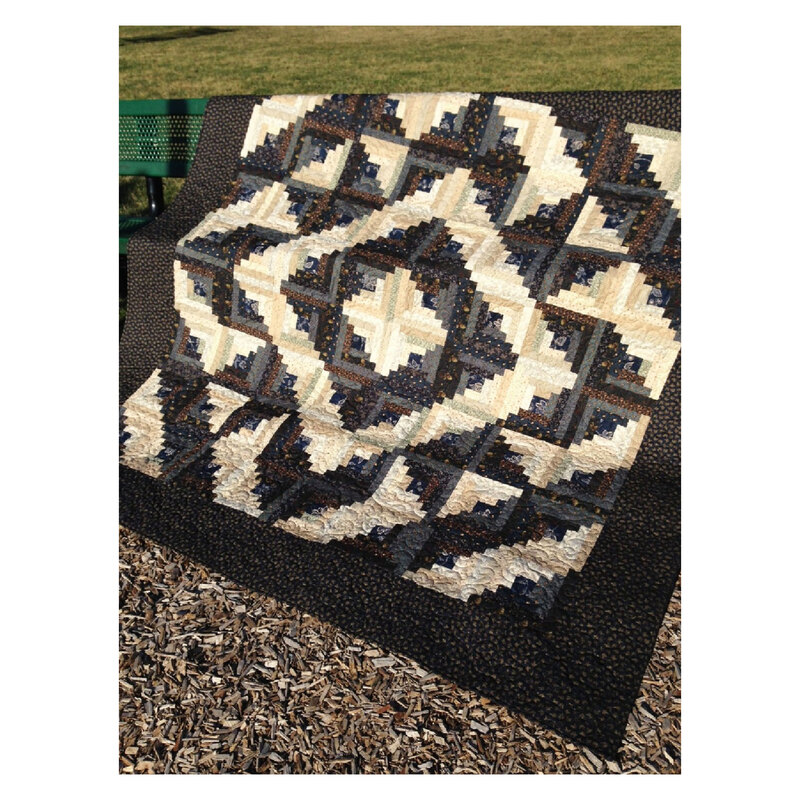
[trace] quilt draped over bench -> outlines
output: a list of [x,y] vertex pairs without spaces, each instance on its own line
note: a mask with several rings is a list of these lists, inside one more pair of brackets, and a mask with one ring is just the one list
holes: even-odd
[[[489,629],[499,619],[516,640],[518,695],[541,695],[543,661],[576,689],[570,702],[592,706],[583,716],[606,712],[592,693],[607,677],[596,653],[588,671],[558,654],[559,629],[631,470],[680,349],[680,133],[609,116],[592,119],[508,95],[448,94],[278,96],[254,101],[234,178],[218,206],[173,244],[174,332],[168,354],[121,406],[120,461],[139,483],[183,498],[183,509],[225,507],[224,526],[246,537],[256,563],[266,540],[291,537],[354,565],[359,577],[330,588],[344,606],[355,602],[367,618],[381,594],[376,581],[397,587],[418,609],[392,621],[392,608],[381,608],[382,625],[436,628],[426,616],[477,615]],[[601,723],[565,724],[555,710],[541,719],[609,753],[617,746],[625,701]],[[465,682],[536,715],[539,710],[502,689],[510,674],[499,674],[490,649],[459,654],[480,677]],[[615,619],[597,616],[592,636],[600,648],[613,646]],[[303,593],[266,584],[263,588],[304,605]],[[272,567],[296,573],[305,568],[301,557]],[[533,635],[546,656],[519,646]],[[424,647],[399,646],[422,659]],[[390,631],[381,641],[397,645]]]

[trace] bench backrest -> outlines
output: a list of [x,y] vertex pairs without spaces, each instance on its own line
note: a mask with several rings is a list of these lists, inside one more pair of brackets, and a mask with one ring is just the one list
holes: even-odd
[[186,177],[193,160],[205,110],[207,99],[181,99],[177,100],[147,100],[119,101],[119,175],[140,175],[154,177]]

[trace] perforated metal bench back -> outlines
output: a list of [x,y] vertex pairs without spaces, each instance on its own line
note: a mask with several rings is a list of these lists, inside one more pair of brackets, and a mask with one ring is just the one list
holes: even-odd
[[119,101],[119,175],[140,175],[158,177],[186,177],[194,157],[207,99],[183,99],[177,100]]

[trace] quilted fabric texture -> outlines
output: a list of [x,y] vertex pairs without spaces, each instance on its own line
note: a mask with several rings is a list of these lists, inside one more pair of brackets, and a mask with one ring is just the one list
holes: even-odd
[[320,546],[336,546],[398,578],[471,606],[483,602],[536,624],[546,621],[568,576],[586,565],[631,468],[680,348],[680,133],[612,118],[567,117],[542,104],[496,94],[273,96],[254,104],[236,175],[222,203],[178,242],[174,259],[175,333],[169,354],[121,407],[120,459],[123,466]]

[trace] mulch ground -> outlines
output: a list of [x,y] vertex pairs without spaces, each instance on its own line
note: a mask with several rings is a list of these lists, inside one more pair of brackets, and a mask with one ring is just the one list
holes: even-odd
[[246,589],[172,551],[123,529],[120,534],[120,773],[680,773],[680,581],[674,593],[629,723],[620,761],[610,761],[473,692],[462,689],[407,658],[364,641],[289,606]]

